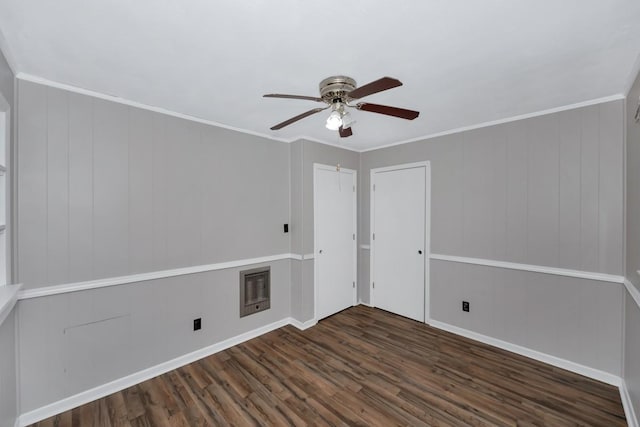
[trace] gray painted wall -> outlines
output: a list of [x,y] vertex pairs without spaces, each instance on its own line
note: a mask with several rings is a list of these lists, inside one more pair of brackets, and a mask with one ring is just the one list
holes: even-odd
[[[623,275],[623,146],[624,101],[596,105],[363,153],[361,159],[361,202],[360,231],[361,243],[369,244],[369,182],[371,168],[427,160],[431,162],[432,179],[431,200],[431,252],[435,253]],[[622,294],[619,286],[590,281],[527,273],[499,272],[494,269],[431,261],[431,312],[434,319],[455,325],[619,375],[621,355]],[[369,301],[368,269],[361,267],[360,294],[362,300]],[[460,305],[463,296],[470,299],[473,314],[462,313]],[[587,316],[599,323],[591,329],[591,321],[578,322]],[[570,342],[580,344],[572,348],[567,346]],[[601,348],[602,341],[611,345]]]
[[[634,119],[640,96],[640,73],[636,79],[627,97],[626,114],[626,219],[626,279],[640,291],[640,277],[637,272],[640,268],[640,123],[636,123]],[[624,365],[624,378],[629,392],[635,405],[635,414],[640,417],[640,309],[631,296],[627,292],[626,297],[625,326]]]
[[[300,255],[304,254],[303,249],[303,226],[304,222],[303,199],[303,141],[297,141],[290,144],[290,187],[291,191],[290,198],[291,211],[290,220],[291,246],[291,252]],[[293,318],[301,321],[306,320],[303,311],[303,302],[304,298],[303,291],[304,286],[303,267],[304,261],[292,260],[291,265],[291,281],[292,285],[291,302],[291,315]]]
[[12,427],[18,414],[16,367],[16,326],[15,322],[16,318],[16,309],[13,309],[6,319],[0,325],[0,426],[5,426]]
[[[18,413],[17,384],[16,378],[17,368],[15,356],[16,352],[15,320],[16,316],[15,308],[0,325],[0,426],[13,426]],[[7,62],[3,54],[0,51],[0,93],[5,100],[13,107],[14,103],[14,75]],[[12,138],[13,140],[13,125],[11,127]]]
[[[359,244],[369,244],[369,173],[371,168],[430,159],[432,174],[432,252],[618,274],[622,274],[623,103],[618,101],[361,154],[304,140],[287,145],[21,81],[19,85],[19,275],[27,288],[289,252],[313,253],[313,163],[336,164],[359,171]],[[20,340],[23,411],[27,411],[288,316],[304,321],[313,318],[313,261],[284,261],[271,264],[277,301],[270,311],[243,320],[237,319],[237,269],[226,270],[22,301],[20,305]],[[621,355],[622,290],[614,284],[432,261],[432,315],[436,319],[619,375]],[[368,302],[368,250],[359,250],[359,297]],[[464,318],[459,310],[461,295],[472,295],[472,312]],[[124,354],[109,354],[100,342],[117,342]],[[203,316],[203,333],[191,332],[191,320]],[[284,222],[290,222],[290,234],[281,233]]]
[[626,142],[626,258],[626,276],[640,291],[640,277],[637,272],[640,268],[640,123],[636,123],[634,118],[640,96],[640,73],[634,83],[627,97],[626,115],[627,113]]
[[289,145],[172,117],[24,81],[19,81],[18,204],[18,231],[19,281],[29,288],[290,252],[289,234],[283,234],[282,225],[289,221]]
[[[280,254],[290,252],[290,234],[284,234],[281,225],[290,221],[290,145],[197,123],[20,80],[18,87],[19,120],[18,171],[19,280],[28,288]],[[239,314],[238,268],[25,300],[19,302],[22,409],[23,413],[168,360],[290,316],[291,306],[291,265],[289,260],[272,262],[272,309],[240,320]],[[192,319],[202,317],[203,331],[192,332]]]
[[624,347],[625,351],[624,362],[624,378],[631,400],[634,405],[634,410],[637,417],[640,416],[640,318],[640,307],[628,293],[625,294],[625,332]]
[[[622,275],[623,271],[623,100],[596,105],[369,152],[362,153],[362,212],[369,212],[369,176],[371,168],[425,160],[431,160],[432,178],[432,222],[431,249],[433,253],[472,257]],[[361,236],[368,244],[369,214],[364,214],[361,220]]]
[[0,92],[5,99],[10,105],[14,105],[14,88],[15,76],[2,52],[0,52]]
[[[272,303],[270,310],[239,319],[239,271],[267,264],[222,270],[57,295],[20,301],[19,311],[21,402],[22,411],[26,412],[161,363],[288,317],[290,310],[290,260],[271,262]],[[202,318],[202,330],[193,332],[192,321],[198,317]]]
[[[621,314],[621,303],[624,292],[620,284],[499,268],[433,260],[431,264],[431,317],[436,320],[590,367],[619,376],[621,372],[622,321]],[[463,313],[460,308],[462,300],[471,301],[470,313]]]

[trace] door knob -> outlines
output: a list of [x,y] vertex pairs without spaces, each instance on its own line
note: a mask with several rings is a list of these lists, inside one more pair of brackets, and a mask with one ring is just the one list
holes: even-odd
[[422,254],[422,250],[418,250],[418,254]]
[[319,250],[319,253],[322,254],[323,252],[323,250]]

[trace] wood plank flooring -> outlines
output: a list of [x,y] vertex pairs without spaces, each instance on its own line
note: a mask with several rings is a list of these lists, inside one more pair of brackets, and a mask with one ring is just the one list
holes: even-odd
[[113,426],[306,425],[515,426],[564,425],[626,426],[618,389],[614,387],[379,310],[358,305],[328,318],[305,332],[288,326],[101,399],[35,424],[39,427],[62,426]]

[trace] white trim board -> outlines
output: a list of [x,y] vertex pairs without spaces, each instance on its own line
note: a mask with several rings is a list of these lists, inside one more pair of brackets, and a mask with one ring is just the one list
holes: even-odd
[[525,271],[564,276],[607,282],[615,283],[619,284],[624,282],[624,277],[620,276],[601,273],[575,270],[560,268],[509,262],[476,258],[437,254],[431,254],[429,259],[462,263],[485,266]]
[[212,126],[250,135],[284,143],[290,143],[301,140],[315,142],[355,152],[361,151],[347,145],[326,141],[303,135],[299,135],[291,138],[284,138],[265,133],[253,131],[224,124],[210,120],[177,112],[160,107],[146,104],[134,101],[114,95],[107,94],[59,82],[36,76],[23,72],[15,73],[15,79],[43,85],[87,96],[162,114],[194,122]]
[[493,346],[554,366],[615,386],[620,387],[622,383],[622,379],[618,376],[557,357],[498,339],[442,322],[430,318],[428,324],[433,327]]
[[302,322],[289,317],[227,339],[212,345],[178,357],[132,374],[63,399],[58,401],[25,413],[19,416],[19,425],[23,427],[109,395],[201,359],[282,327],[290,325],[303,330],[313,326],[316,322],[312,320],[306,322]]
[[18,299],[18,293],[20,289],[21,285],[0,285],[0,326],[8,316],[12,310],[16,303]]
[[621,379],[620,391],[621,395],[621,399],[624,410],[626,420],[629,427],[640,427],[639,421],[636,415],[632,400],[625,382],[624,379]]
[[304,322],[302,322],[296,319],[292,318],[290,318],[289,323],[293,326],[300,330],[305,330],[310,328],[316,325],[317,324],[317,320],[315,319],[311,319]]
[[477,129],[499,125],[560,112],[584,107],[613,101],[626,99],[625,95],[621,94],[617,94],[609,96],[603,97],[576,103],[548,109],[491,121],[488,121],[452,129],[419,137],[413,138],[379,146],[373,148],[360,150],[360,152],[368,152],[400,145],[427,140],[448,135],[455,134]]
[[285,143],[290,143],[300,140],[305,140],[344,149],[350,151],[362,153],[409,143],[422,141],[439,137],[502,124],[588,106],[612,101],[625,99],[625,94],[617,94],[553,108],[500,119],[473,124],[413,138],[365,149],[357,149],[348,145],[318,139],[303,135],[299,135],[288,139],[265,133],[252,131],[181,113],[111,95],[55,81],[14,70],[16,80],[22,80],[64,90],[146,110],[195,122],[213,126]]
[[307,255],[286,253],[282,254],[247,259],[243,259],[219,263],[186,267],[138,274],[100,279],[95,280],[29,289],[19,292],[18,299],[21,300],[84,290],[113,286],[178,276],[219,270],[246,266],[250,265],[289,259],[300,260],[307,259]]

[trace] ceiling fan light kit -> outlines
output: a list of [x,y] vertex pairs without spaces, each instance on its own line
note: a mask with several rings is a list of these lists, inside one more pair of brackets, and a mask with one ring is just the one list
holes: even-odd
[[342,124],[342,118],[341,114],[338,110],[334,110],[328,117],[326,122],[325,127],[330,130],[338,130]]
[[353,100],[403,85],[399,80],[389,77],[384,77],[361,87],[357,87],[356,81],[352,78],[345,76],[331,76],[321,81],[319,85],[320,97],[280,94],[267,94],[263,97],[275,98],[300,99],[326,103],[327,107],[313,109],[273,126],[270,130],[278,130],[309,116],[330,108],[332,110],[324,126],[331,130],[338,130],[340,137],[347,137],[353,134],[350,126],[355,122],[345,107],[411,120],[419,117],[419,112],[400,108],[376,104],[364,103],[350,104]]

